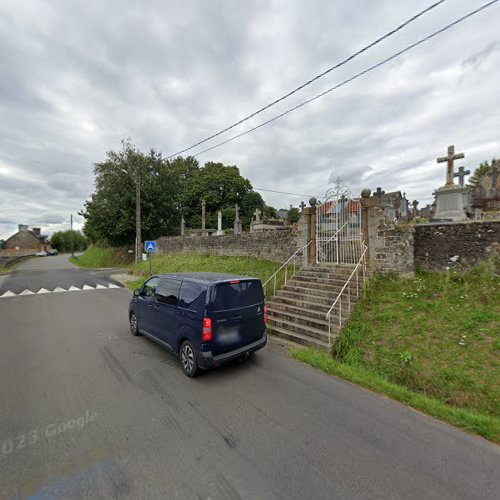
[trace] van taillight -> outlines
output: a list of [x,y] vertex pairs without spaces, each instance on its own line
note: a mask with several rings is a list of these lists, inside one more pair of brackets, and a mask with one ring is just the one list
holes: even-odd
[[268,310],[267,311],[267,306],[264,306],[264,323],[267,324],[268,322],[268,318],[267,314]]
[[209,318],[205,317],[204,319],[203,317],[202,330],[202,342],[208,342],[212,341],[212,323],[211,318]]

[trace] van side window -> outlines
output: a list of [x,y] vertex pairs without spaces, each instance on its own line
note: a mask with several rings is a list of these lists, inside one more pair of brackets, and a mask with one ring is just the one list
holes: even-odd
[[184,280],[182,283],[179,300],[179,307],[194,310],[200,314],[202,314],[204,309],[206,297],[206,288],[196,283],[189,282]]
[[175,280],[166,278],[162,278],[160,281],[155,293],[156,298],[158,302],[166,304],[173,306],[177,306],[179,294],[180,281]]
[[148,297],[151,297],[155,292],[159,282],[159,278],[157,277],[153,277],[143,284],[141,291],[141,295]]

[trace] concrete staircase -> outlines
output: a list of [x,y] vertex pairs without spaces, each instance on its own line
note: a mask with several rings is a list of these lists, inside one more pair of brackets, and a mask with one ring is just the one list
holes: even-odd
[[[343,266],[321,267],[317,266],[305,267],[292,277],[282,289],[267,303],[269,324],[271,334],[302,345],[315,347],[324,350],[332,349],[328,338],[328,322],[326,315],[353,270],[354,266]],[[332,345],[340,332],[338,309],[336,306],[331,315],[331,339]],[[349,313],[347,293],[342,296],[342,324],[347,318]],[[351,307],[357,301],[356,292],[356,281],[351,286],[351,293],[350,297]],[[361,291],[362,284],[360,279],[359,290]]]

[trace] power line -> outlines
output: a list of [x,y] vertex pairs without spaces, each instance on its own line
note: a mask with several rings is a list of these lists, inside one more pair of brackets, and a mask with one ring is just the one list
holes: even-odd
[[427,41],[448,30],[476,14],[498,2],[500,0],[493,0],[459,18],[453,22],[436,31],[377,63],[323,92],[269,119],[264,122],[241,133],[231,137],[211,147],[201,151],[192,156],[196,157],[219,147],[258,129],[306,105],[368,73],[382,66],[405,53]]
[[447,0],[439,0],[410,18],[397,27],[387,33],[343,60],[302,84],[286,94],[236,122],[204,139],[167,157],[169,159],[179,155],[196,147],[232,129],[250,119],[291,96],[302,89],[326,75],[332,71],[344,65],[371,48],[398,32],[417,19],[446,1]]
[[252,189],[259,191],[276,193],[280,194],[284,194],[300,196],[311,197],[315,197],[316,195],[307,194],[299,193],[286,192],[274,190],[259,188],[255,187]]

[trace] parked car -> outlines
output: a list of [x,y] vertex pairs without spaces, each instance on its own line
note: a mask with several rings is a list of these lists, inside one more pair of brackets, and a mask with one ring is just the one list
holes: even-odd
[[56,249],[52,249],[47,252],[48,257],[49,256],[54,256],[58,255],[58,250]]
[[37,256],[44,257],[42,256],[47,256],[47,252],[43,251],[38,251],[34,254]]
[[129,323],[132,334],[137,335],[142,334],[170,349],[180,357],[180,364],[185,374],[193,378],[200,369],[208,369],[236,359],[245,359],[266,345],[267,339],[266,329],[267,315],[261,281],[255,278],[213,273],[177,273],[156,275],[149,278],[140,289],[135,290],[129,306]]

